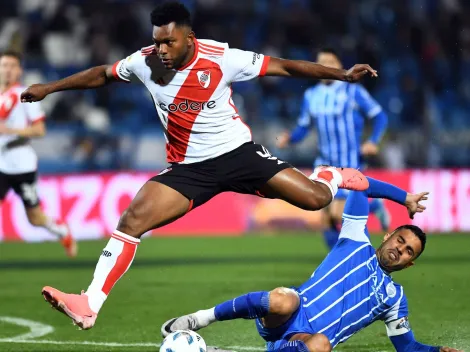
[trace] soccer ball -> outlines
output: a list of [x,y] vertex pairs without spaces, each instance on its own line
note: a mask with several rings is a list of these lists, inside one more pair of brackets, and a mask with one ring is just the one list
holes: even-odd
[[200,335],[193,331],[187,330],[179,330],[172,333],[165,338],[160,348],[160,352],[206,352],[206,344],[204,340]]

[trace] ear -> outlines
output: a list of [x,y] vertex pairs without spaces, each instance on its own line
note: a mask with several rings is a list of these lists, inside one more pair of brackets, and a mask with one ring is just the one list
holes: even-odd
[[390,238],[392,234],[390,233],[386,233],[383,239],[382,243],[386,241]]
[[413,261],[409,262],[405,267],[406,268],[408,268],[415,265],[415,262]]

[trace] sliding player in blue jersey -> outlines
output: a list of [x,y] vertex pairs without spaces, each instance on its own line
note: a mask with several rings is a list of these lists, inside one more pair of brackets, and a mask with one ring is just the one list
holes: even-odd
[[[291,133],[286,132],[278,138],[278,147],[283,148],[301,141],[306,137],[312,125],[315,125],[318,135],[319,156],[315,162],[315,166],[326,164],[332,166],[341,167],[360,168],[364,166],[362,158],[376,155],[378,151],[378,145],[387,127],[388,118],[380,106],[360,84],[326,80],[322,80],[319,84],[306,90],[297,126]],[[342,214],[348,191],[340,190],[331,204],[322,210],[323,233],[326,242],[330,249],[335,245],[338,238]],[[381,199],[371,201],[370,211],[376,215],[380,222],[383,230],[388,230],[390,223],[390,216]],[[333,49],[323,49],[318,53],[317,62],[323,65],[342,69],[341,61]],[[366,119],[373,120],[373,130],[366,142],[362,143],[364,126]]]
[[415,340],[408,321],[408,304],[403,287],[392,280],[391,273],[410,267],[425,249],[426,236],[419,227],[411,225],[404,225],[385,235],[383,242],[377,250],[371,245],[366,225],[369,212],[369,198],[385,198],[404,205],[412,219],[416,212],[422,212],[426,208],[419,202],[427,199],[427,193],[410,194],[390,184],[369,178],[369,189],[365,191],[351,191],[348,196],[343,216],[343,224],[338,242],[308,280],[296,289],[278,288],[271,291],[252,292],[220,304],[215,307],[167,321],[162,327],[162,334],[166,335],[173,331],[185,329],[197,330],[217,321],[237,319],[255,319],[259,333],[267,342],[267,351],[292,352],[319,352],[330,351],[339,344],[344,342],[357,332],[378,320],[384,321],[389,338],[398,352],[459,352],[452,348],[425,345]]

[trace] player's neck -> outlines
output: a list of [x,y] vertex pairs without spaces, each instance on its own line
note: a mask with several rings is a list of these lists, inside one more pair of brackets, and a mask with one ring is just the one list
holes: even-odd
[[197,53],[196,52],[196,45],[194,45],[189,49],[188,54],[184,61],[182,62],[181,67],[185,67],[189,64],[188,63],[192,61],[194,57]]

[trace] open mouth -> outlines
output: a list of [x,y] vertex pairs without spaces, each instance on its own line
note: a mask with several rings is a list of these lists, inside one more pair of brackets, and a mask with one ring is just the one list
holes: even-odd
[[396,252],[392,250],[392,251],[389,252],[389,258],[394,261],[396,261],[398,258],[398,256]]

